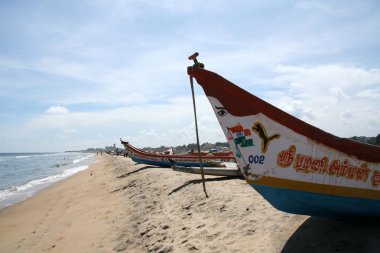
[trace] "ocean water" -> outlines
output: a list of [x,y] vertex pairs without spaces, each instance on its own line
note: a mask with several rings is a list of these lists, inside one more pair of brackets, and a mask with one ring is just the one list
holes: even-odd
[[58,181],[68,177],[80,171],[87,169],[89,165],[95,162],[95,155],[90,153],[72,152],[63,152],[61,153],[0,153],[0,209],[8,206],[32,196],[40,190]]

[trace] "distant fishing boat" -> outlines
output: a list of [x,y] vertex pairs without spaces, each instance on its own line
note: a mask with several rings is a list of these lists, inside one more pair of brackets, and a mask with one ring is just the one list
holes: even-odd
[[195,78],[202,87],[209,100],[233,152],[243,175],[248,183],[276,208],[285,212],[316,216],[380,216],[380,147],[361,143],[348,139],[334,136],[296,118],[251,94],[215,73],[203,69],[203,65],[196,60],[197,53],[190,57],[195,63],[193,67],[188,67],[187,72],[190,78]]
[[[200,167],[199,155],[196,153],[180,155],[166,154],[158,154],[154,153],[146,152],[142,150],[138,149],[127,142],[120,139],[126,150],[129,157],[135,162],[145,164],[163,167],[170,167],[174,165],[190,167]],[[219,153],[201,153],[204,168],[205,167],[214,167],[221,166],[225,162],[234,162],[236,161],[233,153],[227,153],[225,152],[221,154]]]

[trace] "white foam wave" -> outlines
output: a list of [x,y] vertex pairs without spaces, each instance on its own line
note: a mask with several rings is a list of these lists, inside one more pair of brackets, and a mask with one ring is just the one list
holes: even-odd
[[5,199],[16,192],[17,191],[16,187],[12,187],[4,190],[0,190],[0,201],[4,200]]
[[51,176],[39,179],[33,180],[21,186],[16,187],[17,191],[23,191],[39,185],[46,184],[48,184],[56,182],[61,179],[65,178],[74,174],[80,171],[84,170],[88,168],[88,166],[80,166],[73,168],[64,170],[61,174]]
[[50,154],[46,154],[34,155],[37,156],[53,156],[64,155],[64,153],[48,153]]
[[55,156],[65,154],[63,153],[46,153],[44,154],[25,154],[15,155],[17,156],[12,155],[1,157],[2,158],[10,159],[14,158],[19,159],[25,158],[38,157]]
[[78,155],[78,159],[74,159],[73,162],[73,164],[75,164],[83,161],[89,159],[89,158],[94,156],[94,154],[87,154],[89,155],[79,156]]
[[0,162],[6,161],[10,159],[10,157],[0,157]]
[[15,156],[15,158],[27,158],[31,156],[29,156],[19,155],[21,156]]
[[[29,197],[39,190],[48,186],[56,182],[88,168],[90,166],[84,165],[64,170],[61,174],[54,175],[43,178],[30,181],[23,185],[19,186],[14,186],[4,190],[0,190],[0,201],[1,202],[7,199],[11,198],[15,198],[21,200]],[[2,206],[0,203],[0,207]]]

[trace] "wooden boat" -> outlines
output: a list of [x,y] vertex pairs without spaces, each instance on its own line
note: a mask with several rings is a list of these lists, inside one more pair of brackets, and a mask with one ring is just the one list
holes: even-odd
[[[195,78],[203,89],[208,98],[240,167],[241,171],[247,182],[277,209],[291,213],[308,215],[337,217],[342,216],[380,216],[380,147],[361,143],[348,139],[334,136],[296,118],[251,94],[215,73],[206,70],[195,60],[194,66],[188,67],[187,71],[191,78]],[[194,55],[188,59],[193,59],[198,55]]]
[[[211,167],[209,168],[204,168],[204,175],[220,176],[237,177],[243,177],[239,169],[224,168],[216,167]],[[201,174],[201,168],[199,167],[191,167],[177,166],[175,165],[171,167],[174,171],[186,173],[195,174]]]
[[[140,150],[130,144],[126,141],[120,140],[124,146],[126,150],[129,157],[135,162],[140,163],[157,166],[164,167],[171,167],[172,165],[187,166],[200,167],[199,157],[197,153],[180,155],[159,154],[151,153]],[[235,156],[231,153],[225,153],[226,155],[222,156],[216,155],[218,156],[213,155],[216,153],[202,153],[202,161],[204,167],[214,167],[221,166],[221,163],[226,162],[235,162]]]

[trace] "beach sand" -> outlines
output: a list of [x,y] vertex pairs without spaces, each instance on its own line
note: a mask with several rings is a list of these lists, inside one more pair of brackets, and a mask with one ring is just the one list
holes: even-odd
[[206,176],[206,186],[210,198],[205,197],[199,175],[179,173],[166,168],[157,168],[132,162],[129,158],[105,155],[97,157],[98,161],[87,170],[79,173],[42,191],[34,197],[5,209],[0,212],[0,252],[149,252],[333,252],[380,252],[380,220],[336,219],[316,218],[285,213],[275,209],[242,180],[219,177]]

